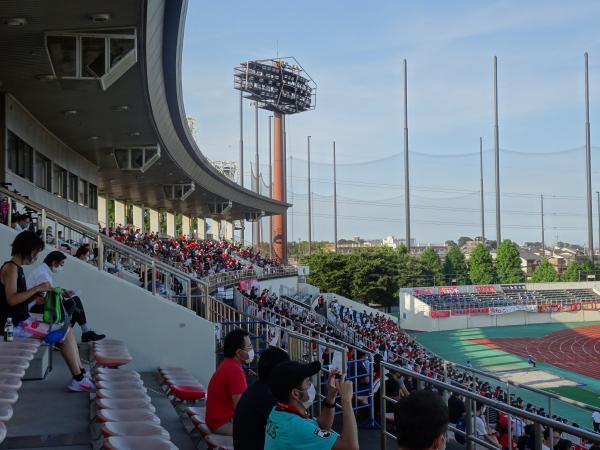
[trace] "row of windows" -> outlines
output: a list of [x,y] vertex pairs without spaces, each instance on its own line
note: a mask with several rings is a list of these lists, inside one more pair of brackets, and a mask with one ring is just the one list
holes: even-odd
[[53,163],[46,157],[38,152],[8,129],[7,136],[8,169],[17,175],[33,183],[38,187],[61,197],[97,210],[97,186],[82,179],[58,165]]

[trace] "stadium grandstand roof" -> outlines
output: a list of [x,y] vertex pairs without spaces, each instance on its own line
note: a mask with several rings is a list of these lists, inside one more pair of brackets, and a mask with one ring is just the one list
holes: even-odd
[[[0,3],[0,89],[14,97],[46,128],[67,145],[98,166],[98,193],[109,198],[133,202],[154,209],[176,211],[193,216],[207,217],[217,209],[210,205],[229,204],[227,219],[238,219],[250,214],[282,214],[289,205],[251,192],[230,180],[213,167],[197,146],[188,127],[184,110],[181,77],[182,46],[187,1],[143,0],[122,2],[118,0],[62,2],[8,0]],[[192,193],[180,199],[165,194],[168,185],[193,186]]]

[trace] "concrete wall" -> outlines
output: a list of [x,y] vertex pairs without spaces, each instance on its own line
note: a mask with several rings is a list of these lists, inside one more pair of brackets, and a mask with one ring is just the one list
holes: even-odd
[[[423,331],[442,331],[459,329],[501,326],[577,322],[600,321],[600,311],[585,311],[550,313],[536,313],[520,311],[509,314],[492,315],[486,314],[453,316],[446,318],[431,318],[429,306],[417,298],[406,292],[400,292],[401,327],[408,330]],[[554,284],[547,284],[546,289],[551,288],[558,289]]]
[[[106,333],[108,337],[125,341],[134,359],[130,366],[136,370],[153,371],[160,365],[169,365],[185,367],[206,385],[215,369],[215,351],[214,324],[199,317],[187,309],[172,302],[154,296],[145,290],[105,272],[101,272],[90,265],[69,256],[64,270],[54,276],[54,285],[79,291],[84,305],[90,326],[99,332]],[[16,235],[15,231],[0,224],[0,262],[10,259],[10,244]],[[55,249],[49,246],[43,254]],[[43,260],[44,255],[39,255],[38,264]],[[76,326],[76,332],[81,331]],[[28,266],[26,273],[30,271]]]
[[[53,164],[57,164],[68,171],[97,186],[97,167],[89,161],[66,145],[49,131],[40,123],[12,96],[7,95],[5,104],[6,120],[6,127],[38,152],[51,160]],[[97,226],[97,211],[59,197],[50,192],[38,187],[33,183],[14,174],[6,169],[6,181],[12,183],[12,188],[28,196],[33,201],[45,205],[50,209],[89,225]]]

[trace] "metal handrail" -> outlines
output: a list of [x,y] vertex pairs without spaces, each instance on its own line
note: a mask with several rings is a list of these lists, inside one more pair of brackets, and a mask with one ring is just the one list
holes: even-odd
[[[386,430],[386,422],[387,402],[397,403],[394,399],[387,396],[385,390],[385,377],[388,372],[393,371],[417,380],[421,383],[451,392],[455,392],[467,399],[466,405],[467,409],[467,432],[465,433],[450,427],[454,431],[464,434],[467,440],[468,449],[472,448],[472,443],[476,443],[491,449],[495,448],[488,443],[473,436],[473,432],[470,418],[473,412],[473,402],[484,404],[507,414],[510,422],[511,415],[533,422],[536,428],[536,450],[541,450],[542,446],[541,436],[542,432],[541,427],[545,426],[553,430],[555,429],[592,442],[600,442],[600,435],[595,433],[544,417],[516,408],[497,400],[491,399],[452,384],[430,378],[397,365],[381,362],[380,412],[382,420],[381,439],[381,449],[386,450],[386,437],[397,438]],[[512,434],[508,437],[512,440]]]

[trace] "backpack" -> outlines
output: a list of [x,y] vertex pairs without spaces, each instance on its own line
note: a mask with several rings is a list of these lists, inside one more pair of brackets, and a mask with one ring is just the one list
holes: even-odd
[[63,288],[54,288],[49,291],[46,294],[44,306],[43,319],[44,322],[50,324],[57,324],[63,322],[63,315],[62,298]]
[[[458,421],[456,425],[456,428],[461,431],[466,433],[466,417],[464,414]],[[456,432],[455,431],[454,436],[456,441],[460,444],[465,444],[466,442],[466,437]]]

